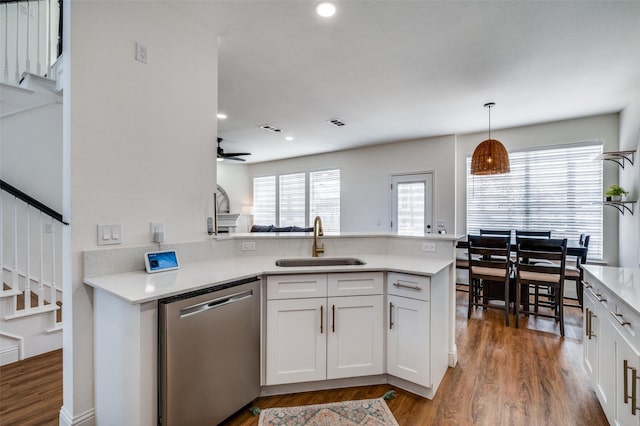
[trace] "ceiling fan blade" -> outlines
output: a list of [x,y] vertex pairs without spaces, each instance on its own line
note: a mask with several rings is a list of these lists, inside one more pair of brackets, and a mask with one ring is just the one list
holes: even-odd
[[220,145],[223,139],[221,138],[217,138],[217,158],[227,159],[231,160],[240,161],[247,161],[244,159],[238,158],[236,157],[247,155],[251,155],[251,153],[225,153],[223,149]]
[[250,153],[222,153],[222,155],[229,157],[239,156],[250,155],[252,154]]

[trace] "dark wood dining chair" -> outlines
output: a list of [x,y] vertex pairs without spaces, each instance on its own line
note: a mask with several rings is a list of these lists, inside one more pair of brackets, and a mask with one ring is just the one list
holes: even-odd
[[468,261],[469,267],[469,293],[468,320],[471,316],[472,308],[481,306],[485,308],[489,307],[489,302],[492,298],[489,291],[491,286],[502,287],[498,293],[502,293],[502,298],[495,297],[494,300],[504,300],[505,324],[509,326],[510,301],[509,294],[509,286],[511,269],[509,256],[510,250],[510,236],[475,236],[469,235]]
[[[583,255],[575,257],[575,266],[568,264],[565,268],[565,280],[574,281],[576,285],[576,298],[565,297],[565,299],[577,301],[580,308],[583,308],[583,287],[582,283],[584,278],[584,272],[582,265],[586,263],[587,259],[587,255],[590,237],[589,235],[581,234],[580,237],[579,244],[586,249]],[[574,304],[568,303],[564,306],[577,306]]]
[[[459,270],[464,271],[468,271],[469,267],[468,252],[462,254],[456,255],[456,272]],[[468,293],[470,288],[469,282],[458,281],[457,275],[456,277],[456,291]]]
[[520,230],[516,230],[515,232],[516,238],[520,237],[531,238],[544,238],[548,239],[551,238],[551,232],[553,231],[538,231]]
[[[564,320],[563,299],[567,245],[567,239],[519,238],[517,242],[515,273],[516,277],[516,301],[521,301],[523,291],[526,303],[516,303],[516,327],[518,327],[521,313],[537,316],[553,318],[560,323],[560,333],[564,337]],[[528,259],[541,259],[550,261],[550,263],[536,263],[528,261]],[[543,313],[540,308],[546,309]]]
[[506,236],[511,237],[511,233],[512,233],[511,229],[480,229],[479,232],[481,236]]

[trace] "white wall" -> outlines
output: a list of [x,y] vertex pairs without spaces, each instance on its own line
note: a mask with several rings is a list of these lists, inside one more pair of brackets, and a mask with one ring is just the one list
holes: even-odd
[[243,164],[234,164],[229,161],[217,163],[217,182],[225,191],[229,197],[230,201],[230,213],[242,213],[238,221],[238,227],[235,232],[248,232],[249,223],[252,219],[242,214],[243,207],[252,205],[252,180],[249,176],[249,169],[247,165]]
[[434,138],[415,140],[284,160],[253,164],[248,165],[250,178],[272,174],[337,168],[341,168],[341,232],[386,231],[390,229],[391,204],[390,175],[397,173],[434,171],[434,226],[436,220],[443,220],[447,229],[451,232],[454,222],[454,191],[455,187],[454,156],[455,145],[453,135]]
[[55,210],[62,212],[62,105],[52,100],[52,103],[39,108],[17,114],[0,119],[0,177],[8,183]]
[[[604,151],[618,151],[618,132],[619,114],[608,114],[599,116],[582,118],[500,130],[492,130],[492,137],[501,141],[508,150],[532,147],[550,146],[592,140],[602,140],[604,144]],[[459,135],[457,139],[457,152],[456,157],[458,186],[457,191],[457,232],[466,233],[466,158],[471,155],[478,144],[487,138],[487,132],[473,134]],[[604,207],[603,213],[604,231],[604,260],[615,266],[618,261],[618,212],[614,208]],[[603,182],[605,188],[618,181],[618,166],[610,162],[605,162]]]
[[[623,188],[631,193],[627,194],[629,200],[640,200],[640,86],[635,91],[633,101],[620,113],[620,150],[636,150],[633,167],[625,166],[625,170],[620,170],[620,183]],[[627,214],[620,217],[619,237],[620,267],[637,268],[640,264],[640,206],[636,203],[634,216]]]
[[[168,7],[166,3],[95,1],[91,2],[65,2],[65,25],[69,34],[65,47],[65,82],[64,93],[65,113],[64,137],[71,150],[71,282],[65,282],[64,399],[61,421],[89,416],[93,405],[93,368],[92,291],[83,284],[82,251],[96,247],[96,225],[100,223],[121,223],[124,245],[141,245],[150,241],[149,221],[165,222],[165,242],[206,240],[206,217],[213,215],[213,198],[216,182],[217,41],[215,36]],[[134,61],[135,42],[141,43],[148,48],[148,65]]]

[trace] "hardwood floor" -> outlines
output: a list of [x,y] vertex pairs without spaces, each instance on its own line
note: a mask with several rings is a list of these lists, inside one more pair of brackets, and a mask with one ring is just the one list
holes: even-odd
[[23,426],[32,425],[58,425],[59,412],[62,405],[62,350],[57,350],[44,354],[29,358],[25,360],[0,367],[0,425],[4,426],[17,425]]
[[[457,309],[457,328],[458,366],[448,370],[435,398],[431,401],[387,385],[361,387],[260,398],[254,404],[262,408],[301,405],[380,397],[389,390],[396,389],[396,397],[386,402],[401,426],[439,425],[608,425],[606,418],[582,368],[582,331],[580,310],[575,308],[565,308],[566,338],[559,337],[559,327],[550,319],[521,319],[520,328],[505,327],[503,311],[477,309],[470,320],[466,320],[467,294],[458,292]],[[237,426],[257,425],[258,418],[242,412],[229,421],[228,425]]]
[[[550,319],[521,319],[519,329],[504,326],[504,314],[498,310],[475,310],[470,320],[466,320],[467,302],[465,293],[458,293],[457,316],[457,340],[459,361],[456,368],[448,370],[435,398],[431,401],[387,385],[360,387],[259,398],[254,404],[262,408],[301,405],[380,397],[389,390],[394,389],[398,395],[387,403],[401,426],[436,425],[607,425],[607,421],[594,392],[588,383],[582,364],[582,332],[580,311],[574,307],[565,309],[566,337],[561,339],[557,325]],[[59,411],[62,404],[62,350],[49,353],[0,368],[0,425],[57,425]],[[227,423],[233,426],[257,425],[258,418],[243,411]]]

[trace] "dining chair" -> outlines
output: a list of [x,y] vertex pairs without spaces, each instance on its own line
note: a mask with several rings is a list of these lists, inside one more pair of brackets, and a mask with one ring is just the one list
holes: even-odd
[[[553,318],[560,323],[560,334],[564,337],[564,323],[563,298],[567,245],[567,239],[519,238],[517,242],[515,273],[516,277],[516,301],[521,301],[521,292],[525,291],[524,297],[527,302],[523,303],[516,303],[516,327],[518,327],[521,313],[537,316]],[[543,259],[552,263],[537,263],[529,262],[528,259]],[[552,311],[549,313],[540,311],[540,307]]]
[[516,238],[520,237],[533,238],[545,238],[547,239],[551,238],[551,232],[553,231],[538,231],[520,230],[516,230],[515,232]]
[[[576,284],[576,298],[564,297],[564,299],[573,300],[577,300],[579,308],[583,308],[583,287],[582,283],[584,278],[584,272],[582,265],[586,263],[587,259],[587,255],[590,238],[590,236],[585,234],[581,234],[579,239],[580,245],[584,247],[585,251],[582,256],[575,256],[575,266],[568,264],[565,268],[565,280],[574,281]],[[565,306],[577,306],[573,304],[565,304]]]
[[456,291],[468,293],[470,288],[469,282],[459,281],[457,275],[458,270],[464,271],[468,271],[469,267],[468,253],[462,254],[456,254]]
[[[510,301],[509,294],[509,286],[511,269],[509,256],[510,250],[510,236],[478,236],[468,235],[469,244],[468,253],[469,275],[469,293],[468,320],[471,316],[472,308],[481,306],[487,309],[490,300],[504,300],[505,324],[509,326]],[[491,296],[489,291],[491,287],[501,287],[504,295],[500,298]]]
[[[547,239],[551,238],[551,231],[540,231],[520,230],[515,231],[516,238],[516,242],[519,238],[534,238]],[[528,262],[541,263],[552,263],[545,259],[527,259]]]
[[506,236],[511,237],[511,233],[512,233],[511,229],[480,229],[479,232],[481,236]]

